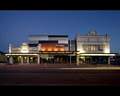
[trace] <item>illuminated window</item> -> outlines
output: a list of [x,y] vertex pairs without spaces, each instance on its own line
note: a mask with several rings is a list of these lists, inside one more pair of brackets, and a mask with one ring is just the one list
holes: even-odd
[[42,47],[42,51],[45,51],[47,49],[43,48]]
[[52,51],[52,49],[50,48],[46,49],[49,51]]
[[24,57],[25,59],[27,58],[25,57]]
[[93,44],[91,47],[91,51],[95,51],[95,46]]
[[83,50],[86,51],[103,51],[104,49],[104,45],[83,45]]
[[65,49],[64,48],[60,48],[60,51],[64,51]]
[[30,59],[33,59],[33,57],[30,57]]
[[58,49],[56,48],[54,48],[54,51],[58,51]]
[[84,51],[88,51],[88,46],[86,45],[84,45],[83,48]]

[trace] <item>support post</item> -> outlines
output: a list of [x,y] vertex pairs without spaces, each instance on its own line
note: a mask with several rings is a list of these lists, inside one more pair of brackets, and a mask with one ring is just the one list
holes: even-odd
[[23,56],[21,56],[21,64],[23,64]]
[[13,56],[10,56],[9,59],[9,63],[12,64],[13,64]]
[[115,64],[117,64],[117,56],[115,54]]
[[77,56],[76,60],[77,58],[76,62],[77,61],[76,63],[78,67],[79,65],[79,56],[77,54],[76,58]]
[[27,64],[29,64],[29,56],[27,56]]
[[108,57],[108,65],[111,65],[110,61],[110,57]]
[[71,54],[70,56],[70,66],[71,64]]
[[38,55],[38,61],[37,59],[38,62],[36,63],[40,64],[40,55]]

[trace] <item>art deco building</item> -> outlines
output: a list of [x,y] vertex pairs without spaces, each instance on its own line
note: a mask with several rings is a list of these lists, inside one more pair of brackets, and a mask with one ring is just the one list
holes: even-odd
[[[9,52],[10,53],[6,54],[9,58],[9,63],[13,64],[14,63],[19,63],[21,64],[26,63],[30,64],[28,63],[39,63],[37,64],[46,63],[69,63],[67,62],[71,63],[71,62],[70,58],[71,59],[70,55],[74,55],[74,59],[75,57],[75,51],[70,51],[69,48],[69,43],[68,36],[66,35],[30,35],[29,38],[29,42],[28,44],[24,42],[21,46],[17,48],[18,47],[12,47],[14,46],[10,44],[9,47]],[[72,61],[76,62],[75,60]]]
[[108,34],[104,35],[98,35],[96,31],[91,31],[86,35],[76,34],[75,40],[69,40],[68,36],[66,35],[29,35],[29,42],[27,43],[24,42],[20,47],[13,47],[13,45],[9,44],[9,53],[6,54],[6,55],[9,59],[9,63],[14,64],[14,63],[23,64],[37,63],[38,64],[46,63],[59,64],[59,63],[64,64],[71,64],[73,63],[78,65],[80,64],[87,63],[91,64],[92,63],[106,63],[110,64],[110,57],[112,56],[116,56],[117,54],[110,53],[110,37]]

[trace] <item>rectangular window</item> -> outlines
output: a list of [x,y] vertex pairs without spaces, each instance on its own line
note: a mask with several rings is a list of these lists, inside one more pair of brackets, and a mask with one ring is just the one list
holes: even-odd
[[95,45],[92,45],[91,47],[91,51],[95,51]]
[[88,51],[88,45],[84,45],[83,48],[84,51]]
[[104,51],[104,45],[83,45],[83,50],[86,51]]

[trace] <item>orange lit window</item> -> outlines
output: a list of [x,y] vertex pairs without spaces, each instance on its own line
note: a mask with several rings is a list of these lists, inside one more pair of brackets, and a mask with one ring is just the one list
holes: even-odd
[[60,48],[60,51],[65,51],[65,49],[64,48]]
[[65,47],[62,45],[58,45],[61,47],[57,47],[55,46],[59,44],[56,44],[58,43],[52,44],[45,43],[41,45],[42,52],[43,51],[65,51]]
[[56,48],[54,48],[54,51],[58,51],[58,49]]
[[52,49],[50,48],[46,49],[49,51],[52,51]]
[[42,47],[42,51],[45,51],[47,49],[43,48]]

